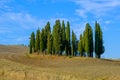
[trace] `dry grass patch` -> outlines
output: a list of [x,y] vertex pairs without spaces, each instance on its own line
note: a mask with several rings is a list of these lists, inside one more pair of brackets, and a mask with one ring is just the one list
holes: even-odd
[[[28,49],[24,47],[19,47],[14,46],[10,47],[2,46],[2,48],[0,50],[0,80],[120,80],[120,61],[116,60],[104,59],[96,59],[80,57],[69,57],[65,56],[49,55],[44,55],[44,56],[41,54],[37,55],[37,53],[31,54],[26,54]],[[4,51],[5,50],[7,51]]]

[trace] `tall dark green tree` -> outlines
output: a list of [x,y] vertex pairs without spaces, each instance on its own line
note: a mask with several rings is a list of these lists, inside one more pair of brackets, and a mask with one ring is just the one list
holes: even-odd
[[61,27],[60,20],[56,20],[54,27],[53,37],[54,35],[53,39],[54,43],[53,41],[54,45],[53,43],[55,51],[56,54],[60,54],[61,50],[61,45],[62,47],[61,40]]
[[83,56],[86,56],[85,51],[86,53],[85,48],[85,30],[83,33],[83,39],[82,43],[83,47]]
[[84,56],[84,51],[83,38],[81,33],[78,46],[78,50],[80,54],[81,57]]
[[55,54],[55,24],[53,27],[52,36],[53,40],[52,47],[52,54]]
[[72,33],[72,56],[75,56],[76,50],[77,52],[76,47],[76,40],[77,42],[76,36],[73,30]]
[[47,41],[48,35],[51,31],[50,25],[50,21],[49,23],[48,21],[45,27],[44,34],[44,42],[45,40],[44,46],[46,50],[47,47]]
[[53,41],[51,33],[49,31],[48,35],[47,44],[47,53],[52,55],[52,41]]
[[29,43],[30,47],[30,52],[29,50],[30,53],[35,52],[35,36],[34,32],[32,32],[30,38],[30,45]]
[[32,41],[30,39],[29,49],[29,53],[32,54]]
[[62,38],[61,39],[62,44],[61,49],[62,52],[65,51],[66,41],[66,35],[65,30],[65,26],[64,19],[62,22],[61,33]]
[[36,35],[35,44],[35,48],[36,52],[38,52],[39,54],[40,48],[40,29],[38,28]]
[[103,54],[105,50],[104,46],[103,45],[103,34],[101,29],[99,23],[95,22],[95,54],[96,58],[101,58],[101,54]]
[[44,52],[45,48],[45,44],[44,46],[45,43],[45,39],[44,41],[45,36],[45,32],[44,28],[43,28],[40,35],[40,51],[43,52]]
[[35,52],[35,36],[34,32],[32,32],[31,37],[31,42],[33,51]]
[[87,54],[88,57],[93,57],[93,34],[91,26],[87,23],[86,25],[85,32],[85,50]]
[[66,48],[65,46],[66,50],[66,55],[71,55],[71,51],[70,40],[70,24],[71,23],[67,22],[66,29]]
[[91,36],[89,38],[90,42],[89,40],[90,44],[90,57],[93,57],[94,46],[92,45],[94,45],[93,38],[93,31],[91,27],[90,28],[90,32],[89,36]]

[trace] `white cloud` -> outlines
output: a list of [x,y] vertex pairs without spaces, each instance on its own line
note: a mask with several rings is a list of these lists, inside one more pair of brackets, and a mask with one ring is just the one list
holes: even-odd
[[105,24],[110,24],[112,22],[108,20],[107,21],[106,19]]
[[[6,28],[11,28],[9,27],[14,28],[19,28],[17,27],[24,29],[25,30],[29,29],[27,30],[38,28],[39,26],[40,29],[44,27],[48,21],[52,24],[51,25],[52,27],[57,19],[58,19],[62,21],[63,19],[65,22],[69,20],[66,18],[57,17],[48,19],[40,19],[36,18],[33,16],[27,13],[13,13],[15,12],[9,13],[10,12],[2,14],[0,16],[0,26]],[[5,29],[3,30],[7,30],[9,29]]]
[[[41,27],[42,20],[39,20],[35,18],[31,15],[27,13],[12,13],[14,12],[10,13],[9,12],[1,14],[0,15],[0,35],[1,33],[0,40],[1,38],[0,42],[7,43],[9,43],[9,41],[12,43],[20,43],[28,41],[28,37],[29,37],[30,33],[40,26]],[[27,37],[23,37],[25,36],[29,36]],[[14,38],[11,38],[12,37]],[[5,40],[6,39],[8,40]]]
[[[44,21],[40,20],[39,20],[35,18],[31,15],[27,13],[5,13],[1,15],[0,16],[0,22],[1,24],[5,23],[10,24],[9,23],[11,24],[6,27],[12,27],[14,24],[14,28],[16,25],[16,27],[20,27],[24,29],[28,29],[35,28],[41,26],[41,23]],[[5,24],[5,25],[6,25],[7,24]],[[3,24],[3,26],[4,26],[4,25]]]
[[77,10],[79,9],[76,10],[77,14],[80,14],[78,15],[84,18],[88,17],[86,15],[86,11],[82,10]]
[[[5,38],[9,40],[9,41],[6,41],[7,44],[7,42],[12,41],[14,40],[17,44],[18,41],[18,43],[22,43],[22,41],[24,42],[29,40],[28,38],[31,32],[34,31],[39,27],[41,29],[45,26],[48,21],[51,23],[51,29],[54,24],[56,22],[54,21],[58,19],[60,20],[64,20],[65,22],[69,19],[63,18],[60,17],[59,19],[58,17],[49,19],[40,19],[36,18],[30,14],[26,13],[22,13],[6,12],[8,13],[4,13],[0,15],[0,34],[2,34],[0,42],[6,43],[5,42],[5,41],[1,41],[5,39]],[[5,36],[5,37],[2,36],[6,35]],[[28,37],[23,37],[26,36]],[[10,38],[13,37],[15,38]]]
[[9,3],[13,1],[14,0],[0,0],[0,7],[1,11],[11,11],[11,8],[13,7],[6,5]]
[[120,1],[118,0],[77,0],[73,1],[78,5],[79,5],[80,9],[79,7],[76,11],[77,12],[79,16],[84,17],[86,15],[88,14],[86,13],[91,13],[95,15],[95,16],[99,16],[104,15],[109,11],[111,11],[115,9],[116,7],[120,6]]

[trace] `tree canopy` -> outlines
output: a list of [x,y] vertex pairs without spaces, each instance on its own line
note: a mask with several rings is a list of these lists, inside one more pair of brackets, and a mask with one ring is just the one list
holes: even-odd
[[101,54],[103,54],[105,50],[104,46],[103,45],[103,34],[101,29],[99,23],[95,22],[95,54],[96,58],[100,58],[101,56]]

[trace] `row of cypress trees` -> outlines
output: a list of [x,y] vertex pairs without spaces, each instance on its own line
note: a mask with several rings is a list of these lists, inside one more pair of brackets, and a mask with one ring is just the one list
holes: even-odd
[[62,52],[65,51],[66,51],[66,55],[71,55],[71,51],[70,48],[71,50],[70,39],[70,25],[68,21],[66,26],[65,28],[65,24],[63,20],[62,23],[62,24],[61,26],[60,20],[56,20],[54,27],[53,25],[53,30],[51,33],[51,29],[50,24],[48,21],[45,27],[40,31],[40,29],[37,30],[36,35],[36,37],[34,32],[31,33],[30,42],[30,53],[36,52],[40,53],[39,52],[47,53],[48,54],[52,54],[50,55],[55,54],[62,55]]
[[80,56],[84,56],[93,57],[93,53],[95,50],[95,57],[97,58],[101,58],[101,54],[103,54],[105,50],[104,46],[103,45],[103,34],[100,26],[99,23],[95,22],[95,39],[93,36],[93,31],[90,25],[87,23],[84,31],[83,34],[80,34],[80,39],[78,45],[78,51],[81,53]]
[[93,53],[95,50],[95,56],[96,58],[100,58],[100,55],[105,52],[104,51],[103,40],[102,31],[100,27],[99,23],[96,22],[95,25],[95,43],[93,40],[93,31],[91,27],[88,23],[86,24],[85,31],[80,35],[80,39],[78,40],[77,40],[76,35],[73,30],[72,32],[72,36],[70,36],[70,25],[69,21],[68,21],[65,26],[65,24],[63,20],[61,25],[60,20],[56,20],[56,21],[51,32],[51,29],[50,24],[48,21],[45,27],[40,31],[40,29],[37,30],[36,34],[36,36],[34,32],[31,33],[30,40],[30,53],[37,52],[39,55],[39,53],[55,55],[63,55],[63,53],[68,56],[68,55],[71,56],[76,56],[79,51],[80,55],[80,56],[84,56],[93,57]]

